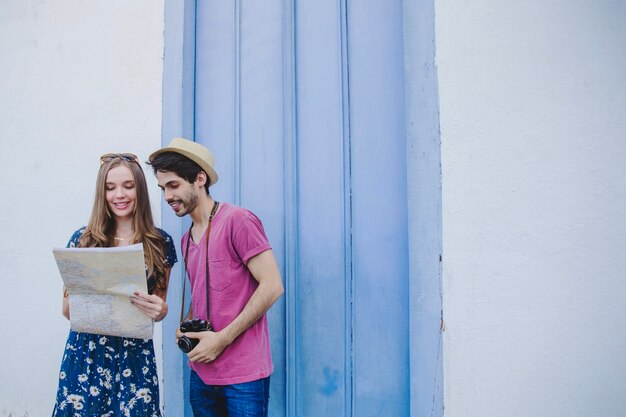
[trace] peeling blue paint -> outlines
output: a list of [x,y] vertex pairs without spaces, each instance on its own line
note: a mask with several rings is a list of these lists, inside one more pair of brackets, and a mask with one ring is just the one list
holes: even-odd
[[320,391],[323,395],[328,396],[333,395],[337,391],[339,382],[340,372],[335,369],[331,369],[330,367],[326,367],[323,369],[324,379],[324,383],[320,389]]

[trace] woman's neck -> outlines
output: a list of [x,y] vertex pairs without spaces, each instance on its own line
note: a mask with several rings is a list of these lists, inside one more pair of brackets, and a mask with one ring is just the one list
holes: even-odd
[[133,223],[132,223],[131,219],[121,218],[116,218],[116,225],[114,239],[116,246],[122,246],[131,244],[131,239],[134,233]]

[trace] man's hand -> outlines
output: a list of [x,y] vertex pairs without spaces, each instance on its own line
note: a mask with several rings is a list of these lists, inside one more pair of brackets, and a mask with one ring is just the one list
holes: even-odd
[[168,309],[167,303],[160,297],[156,295],[150,295],[141,291],[136,291],[130,298],[130,302],[141,310],[152,319],[158,322],[162,320],[167,315]]
[[177,339],[183,335],[184,335],[191,339],[199,339],[199,343],[192,351],[188,353],[189,360],[192,362],[208,363],[214,361],[223,351],[229,344],[222,334],[219,332],[208,331],[200,332],[190,332],[182,333],[177,330]]

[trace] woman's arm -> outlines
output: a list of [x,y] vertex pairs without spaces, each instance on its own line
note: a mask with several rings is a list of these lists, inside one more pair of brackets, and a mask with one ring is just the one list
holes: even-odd
[[[82,227],[73,233],[68,242],[65,248],[71,248],[78,247],[79,245],[82,234],[84,233],[85,227]],[[63,293],[62,312],[63,316],[70,321],[69,298],[69,294],[65,286],[63,286]]]
[[64,286],[63,291],[63,292],[62,313],[65,318],[69,320],[70,319],[69,302],[69,295],[67,290]]

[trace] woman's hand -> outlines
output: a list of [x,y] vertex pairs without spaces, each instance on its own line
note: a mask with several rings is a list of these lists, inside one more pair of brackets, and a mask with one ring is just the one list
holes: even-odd
[[130,302],[144,312],[144,313],[155,321],[160,321],[167,315],[168,309],[168,305],[162,298],[157,295],[151,295],[141,291],[136,291],[130,298]]

